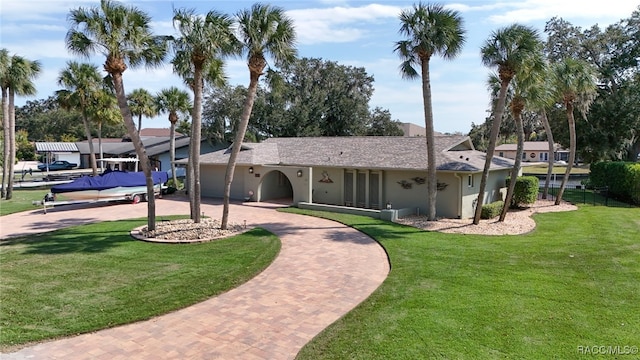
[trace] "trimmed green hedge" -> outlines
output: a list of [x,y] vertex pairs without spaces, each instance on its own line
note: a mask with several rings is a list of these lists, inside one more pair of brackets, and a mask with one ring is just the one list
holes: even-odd
[[[517,178],[511,203],[511,207],[516,207],[520,206],[524,204],[533,204],[537,200],[537,196],[539,191],[539,179],[534,176],[522,176]],[[510,178],[507,178],[506,182],[509,187]]]
[[613,161],[600,162],[592,163],[590,167],[590,182],[593,187],[607,187],[610,194],[614,197],[622,201],[638,204],[640,204],[640,163]]
[[504,205],[504,201],[496,201],[489,204],[488,204],[482,206],[481,215],[481,219],[490,219],[495,217],[499,215]]

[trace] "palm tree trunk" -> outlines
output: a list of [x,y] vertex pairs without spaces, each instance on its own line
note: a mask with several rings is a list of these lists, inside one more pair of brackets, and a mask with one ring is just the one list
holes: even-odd
[[240,151],[246,131],[257,91],[257,87],[260,74],[252,71],[250,75],[250,82],[241,117],[232,147],[232,149],[226,170],[225,177],[223,204],[223,213],[221,223],[221,229],[226,230],[228,225],[230,198],[231,185],[234,175],[237,157]]
[[552,176],[555,157],[555,146],[553,137],[549,122],[547,115],[546,110],[542,110],[541,113],[543,124],[547,138],[549,146],[548,165],[546,178],[543,192],[542,199],[547,199],[551,176]]
[[523,124],[520,110],[514,116],[516,124],[517,132],[517,147],[515,163],[511,173],[510,180],[502,210],[499,218],[499,222],[503,222],[505,219],[509,208],[510,208],[513,196],[518,175],[520,171],[521,162],[523,151],[524,139]]
[[575,121],[573,113],[573,104],[569,102],[566,105],[566,110],[568,119],[570,140],[570,150],[568,162],[563,179],[561,184],[555,201],[555,205],[559,205],[562,200],[562,197],[567,183],[572,169],[573,164],[575,160],[576,152],[576,138]]
[[[104,159],[103,155],[102,138],[101,132],[102,126],[102,121],[98,122],[98,128],[99,148],[99,155],[100,159]],[[104,171],[104,161],[101,161],[100,167],[101,169],[101,173],[105,172]]]
[[502,81],[497,104],[494,112],[494,116],[488,147],[486,153],[485,165],[482,174],[473,222],[475,225],[479,224],[480,220],[486,186],[490,168],[492,162],[499,133],[506,100],[506,93],[509,85],[509,81]]
[[95,150],[93,144],[93,140],[91,135],[91,131],[89,126],[89,122],[86,113],[83,109],[82,114],[82,118],[83,124],[87,138],[90,152],[90,163],[92,170],[92,175],[97,177],[97,166],[96,161]]
[[190,166],[190,177],[189,181],[191,185],[189,191],[191,207],[191,218],[194,223],[200,223],[201,219],[201,212],[200,200],[201,196],[200,181],[200,156],[201,134],[202,95],[203,88],[202,69],[202,65],[194,65],[194,103],[192,119],[191,139],[189,160]]
[[128,106],[121,73],[113,73],[112,76],[117,99],[121,114],[124,120],[124,123],[130,136],[146,179],[148,208],[148,224],[147,226],[149,231],[155,230],[156,221],[155,214],[155,204],[154,187],[149,160],[137,130]]
[[137,126],[138,133],[140,133],[142,124],[142,114],[139,114],[138,119],[138,128]]
[[9,201],[12,197],[14,178],[14,167],[16,158],[15,133],[15,107],[14,102],[15,96],[15,92],[13,89],[9,89],[9,111],[8,115],[9,119],[9,150],[8,173],[8,178],[5,199]]
[[432,106],[432,100],[430,82],[429,59],[423,59],[421,62],[423,102],[425,121],[425,130],[428,162],[427,187],[428,198],[427,221],[433,221],[437,220],[436,213],[437,182],[436,165],[435,142],[434,126]]
[[8,170],[9,156],[10,148],[8,139],[10,135],[9,130],[9,118],[8,89],[2,87],[2,111],[3,117],[2,121],[3,127],[3,159],[2,186],[0,195],[0,199],[5,197],[8,180]]
[[170,129],[170,168],[171,166],[173,184],[176,189],[178,188],[175,161],[175,122],[171,122]]

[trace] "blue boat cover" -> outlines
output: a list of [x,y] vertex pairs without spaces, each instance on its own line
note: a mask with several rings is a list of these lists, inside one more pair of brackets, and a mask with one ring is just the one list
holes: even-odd
[[[56,185],[51,188],[51,193],[61,193],[88,190],[103,190],[118,187],[123,187],[146,186],[146,179],[143,172],[108,171],[98,176],[83,176],[70,183]],[[159,171],[152,171],[153,184],[161,184],[167,182],[168,178],[167,172]]]

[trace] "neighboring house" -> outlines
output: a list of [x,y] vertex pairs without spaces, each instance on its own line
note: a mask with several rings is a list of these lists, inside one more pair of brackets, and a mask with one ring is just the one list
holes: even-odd
[[[140,135],[142,138],[147,137],[170,137],[170,129],[168,128],[144,128],[140,131]],[[186,136],[176,131],[175,136],[176,138]]]
[[[169,129],[142,129],[141,136],[142,141],[153,168],[162,171],[167,171],[171,168],[170,163],[170,138],[168,135]],[[118,157],[123,158],[136,157],[136,152],[133,144],[128,137],[120,139],[102,139],[102,153],[105,158],[111,158]],[[189,150],[190,138],[179,133],[176,133],[176,159],[184,158],[188,156]],[[85,168],[90,167],[89,162],[89,145],[87,141],[75,143],[80,151],[82,155],[81,167]],[[226,147],[223,145],[214,145],[203,139],[200,154],[204,154]],[[93,141],[96,158],[100,158],[100,153],[98,145],[98,139],[94,138]],[[137,169],[135,163],[122,164],[126,170],[133,171]],[[167,135],[163,136],[166,131]]]
[[411,123],[400,123],[400,127],[403,132],[403,136],[414,137],[419,136],[423,137],[426,136],[426,130],[424,127]]
[[[522,158],[522,162],[546,162],[551,155],[556,160],[565,160],[561,154],[567,153],[567,151],[562,150],[558,144],[554,145],[554,154],[549,154],[549,144],[545,141],[529,141],[524,143]],[[495,153],[499,156],[511,159],[515,159],[517,151],[517,144],[503,144],[495,147]]]
[[75,143],[59,142],[36,142],[35,145],[36,152],[45,155],[42,163],[51,163],[55,161],[60,161],[65,160],[72,163],[81,164],[81,153],[76,144]]
[[[294,204],[322,204],[345,207],[379,210],[389,207],[423,215],[427,209],[426,176],[427,162],[425,137],[309,137],[305,138],[270,138],[261,143],[244,143],[239,154],[231,190],[231,198],[235,200],[262,201],[286,199]],[[437,216],[451,218],[469,218],[473,216],[480,181],[485,161],[485,154],[475,150],[468,136],[436,136],[438,175]],[[224,179],[230,152],[229,148],[201,156],[201,194],[207,197],[223,197]],[[512,160],[496,157],[492,164],[485,197],[487,203],[500,199],[505,188],[505,180],[514,164]],[[183,159],[176,163],[186,164],[187,160]]]
[[[412,137],[425,137],[426,135],[426,129],[422,126],[411,123],[400,123],[399,126],[400,128],[403,132],[403,136]],[[436,136],[444,135],[441,133],[436,131],[434,134]]]

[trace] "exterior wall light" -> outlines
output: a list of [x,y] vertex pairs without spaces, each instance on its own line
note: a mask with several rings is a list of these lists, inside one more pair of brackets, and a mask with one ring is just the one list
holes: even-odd
[[253,167],[249,167],[248,170],[251,175],[252,173],[253,175],[254,171]]
[[298,170],[296,174],[297,174],[297,177],[302,177],[303,173],[303,172],[302,170]]

